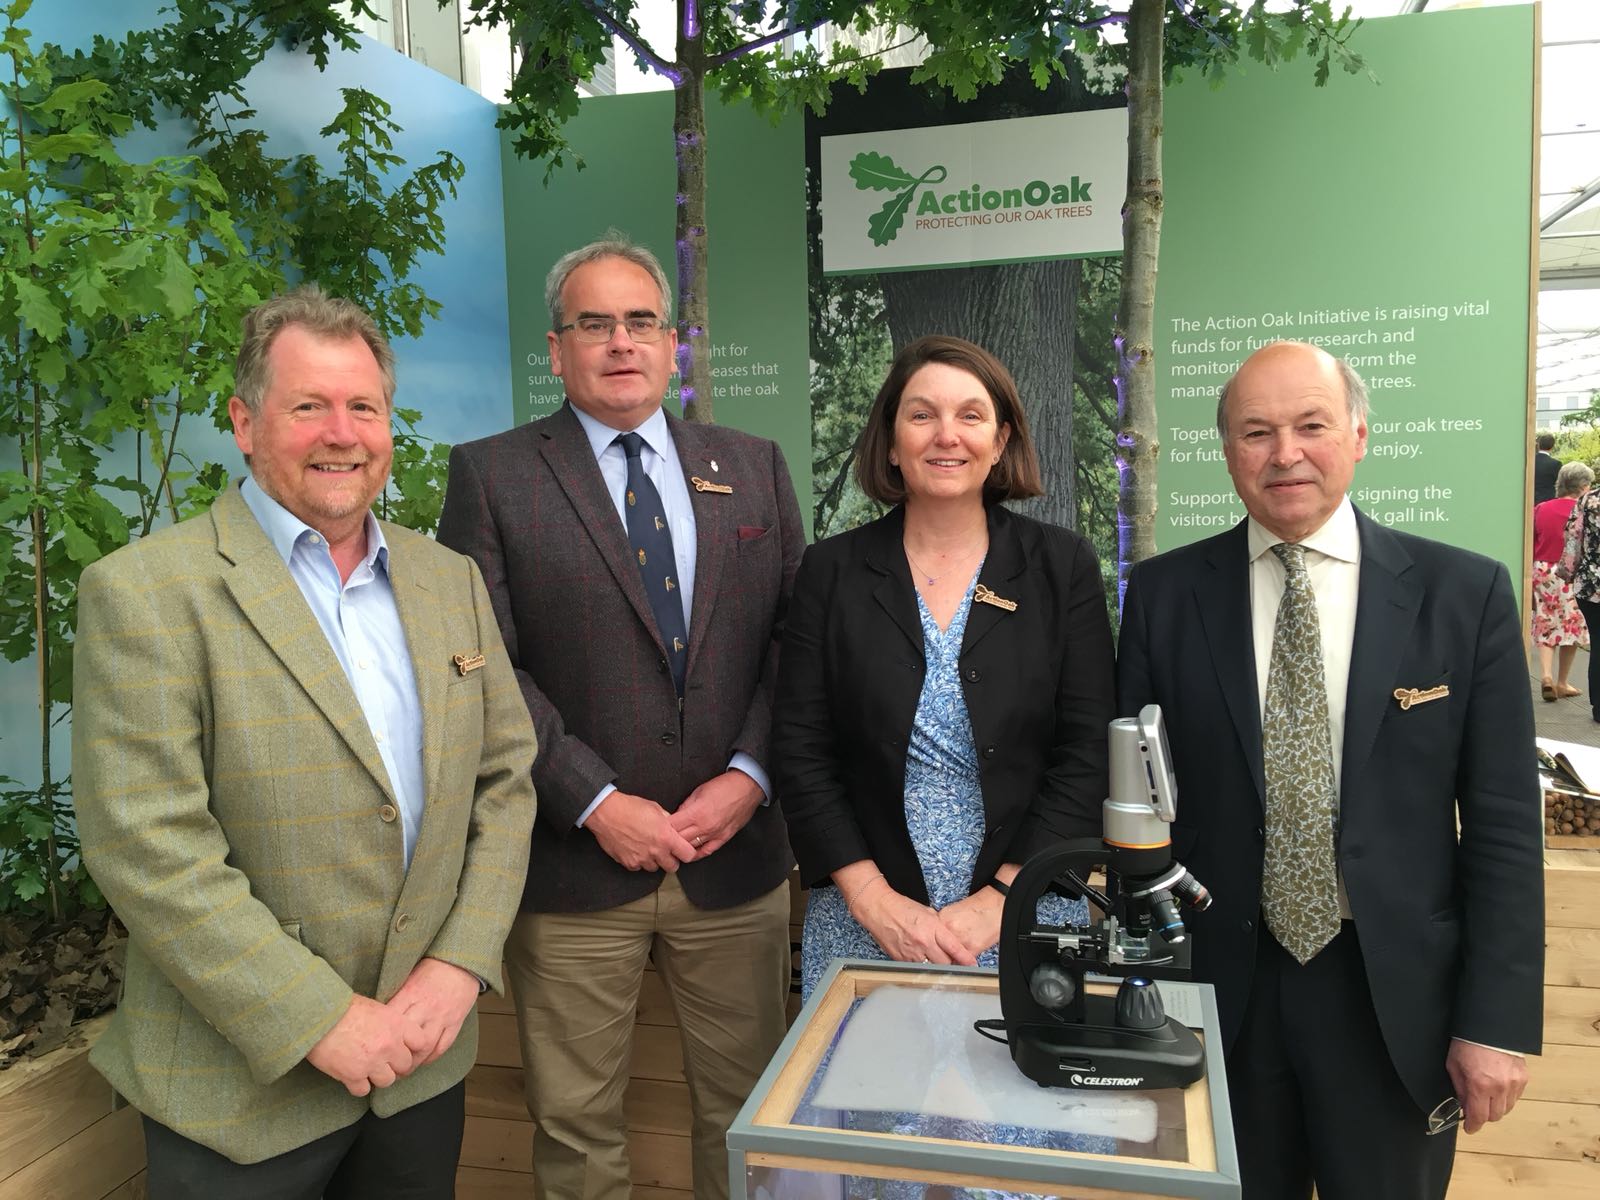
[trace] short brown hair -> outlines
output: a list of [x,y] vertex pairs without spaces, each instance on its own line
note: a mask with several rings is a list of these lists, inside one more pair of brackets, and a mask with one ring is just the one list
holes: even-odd
[[234,390],[253,414],[259,415],[272,378],[267,354],[277,336],[291,326],[301,327],[320,339],[341,340],[359,336],[369,347],[380,370],[386,405],[391,408],[396,385],[394,355],[385,336],[368,313],[347,299],[328,296],[316,283],[306,283],[255,306],[243,319],[242,338],[235,369]]
[[1010,435],[1000,457],[986,479],[982,497],[985,504],[1041,496],[1044,490],[1039,464],[1017,388],[1008,370],[990,352],[973,343],[953,336],[935,335],[914,340],[898,353],[876,397],[856,447],[855,476],[861,491],[880,504],[901,504],[907,497],[902,471],[888,461],[894,442],[894,426],[902,394],[910,378],[926,364],[939,363],[963,370],[980,380],[993,404],[998,426],[1010,426]]

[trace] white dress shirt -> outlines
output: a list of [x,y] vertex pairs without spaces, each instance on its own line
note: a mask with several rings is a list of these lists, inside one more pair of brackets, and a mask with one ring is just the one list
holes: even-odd
[[270,496],[250,477],[241,485],[241,496],[282,558],[315,617],[356,696],[374,738],[400,811],[405,865],[409,869],[423,817],[425,800],[422,773],[422,720],[413,667],[388,572],[388,549],[377,521],[369,511],[366,518],[367,552],[346,581],[342,580],[323,537]]

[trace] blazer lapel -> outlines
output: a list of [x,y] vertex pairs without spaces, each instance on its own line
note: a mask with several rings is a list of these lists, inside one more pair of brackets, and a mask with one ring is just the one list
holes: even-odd
[[[988,509],[989,547],[979,578],[979,584],[987,587],[999,597],[1008,600],[1018,600],[1017,582],[1027,566],[1015,528],[1008,511],[997,504]],[[1012,618],[1012,612],[1002,607],[973,601],[969,609],[963,642],[962,655],[966,654],[994,629]]]
[[[397,562],[391,543],[388,572],[413,671],[421,718],[423,796],[428,803],[445,794],[437,786],[442,754],[444,699],[448,676],[440,661],[452,653],[475,653],[480,647],[449,645],[438,598],[425,578],[414,570],[416,564],[403,556]],[[425,807],[418,843],[429,833]]]
[[1259,802],[1264,805],[1265,791],[1259,704],[1251,620],[1247,524],[1241,521],[1232,532],[1214,543],[1205,567],[1194,583],[1195,598],[1216,676],[1251,771]]
[[552,475],[569,499],[580,523],[594,543],[621,590],[665,656],[666,651],[624,528],[606,487],[589,442],[569,405],[565,405],[539,426],[540,451]]
[[340,663],[289,570],[236,489],[231,487],[212,507],[211,514],[219,553],[234,566],[223,578],[241,612],[392,801],[392,787],[366,719]]
[[897,507],[883,518],[867,527],[866,564],[880,577],[873,587],[873,599],[905,636],[920,657],[925,655],[921,623],[917,611],[914,587],[903,549],[904,509]]
[[1345,709],[1345,727],[1341,776],[1341,803],[1351,795],[1375,743],[1376,734],[1387,707],[1421,605],[1422,589],[1407,577],[1413,562],[1394,535],[1356,510],[1362,555],[1359,573],[1357,612]]
[[705,429],[667,414],[667,423],[690,497],[696,528],[696,552],[693,611],[688,615],[689,653],[685,672],[692,672],[709,634],[711,617],[729,556],[736,553],[737,533],[734,522],[734,498],[726,494],[697,490],[691,481],[695,476],[736,488],[754,485],[753,481],[737,478],[731,470],[726,479],[712,466],[715,456]]

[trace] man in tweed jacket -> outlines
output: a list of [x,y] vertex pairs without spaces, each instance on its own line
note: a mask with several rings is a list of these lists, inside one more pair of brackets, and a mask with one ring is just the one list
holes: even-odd
[[85,863],[130,932],[124,999],[90,1060],[144,1116],[152,1197],[450,1197],[464,1121],[464,1078],[476,1056],[475,1002],[484,984],[499,985],[501,948],[522,886],[534,803],[529,774],[536,743],[479,574],[472,562],[369,512],[389,473],[393,358],[380,332],[360,309],[308,287],[267,302],[247,316],[230,416],[252,474],[203,515],[147,537],[91,566],[81,580],[73,736],[75,797]]
[[[629,1185],[623,1106],[632,1023],[647,958],[671,992],[682,1032],[693,1123],[693,1182],[699,1198],[727,1195],[726,1128],[782,1037],[790,966],[786,878],[792,859],[765,777],[778,637],[804,538],[794,488],[775,444],[726,428],[678,421],[661,409],[676,351],[665,276],[653,255],[626,242],[608,240],[571,253],[558,262],[548,278],[551,369],[562,378],[569,403],[548,418],[454,449],[439,537],[478,561],[540,741],[534,776],[541,800],[527,884],[506,953],[523,1046],[527,1097],[536,1127],[532,1162],[542,1196],[627,1197]],[[670,554],[630,543],[628,511],[661,504],[635,531],[671,529]],[[657,608],[678,603],[677,632],[664,634]]]

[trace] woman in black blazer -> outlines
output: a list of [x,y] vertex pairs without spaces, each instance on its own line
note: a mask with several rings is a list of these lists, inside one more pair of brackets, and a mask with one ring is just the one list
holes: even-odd
[[[1027,858],[1065,837],[1098,836],[1107,782],[1106,737],[1114,706],[1112,644],[1098,562],[1084,538],[1006,510],[999,502],[1041,494],[1039,468],[1015,386],[1004,366],[977,345],[952,337],[927,337],[903,349],[880,390],[857,448],[856,477],[866,495],[897,507],[876,522],[815,544],[803,558],[789,609],[775,707],[773,750],[776,785],[804,884],[811,889],[801,956],[807,995],[832,957],[878,957],[939,963],[993,963],[1006,886]],[[1048,919],[1073,919],[1059,908]]]

